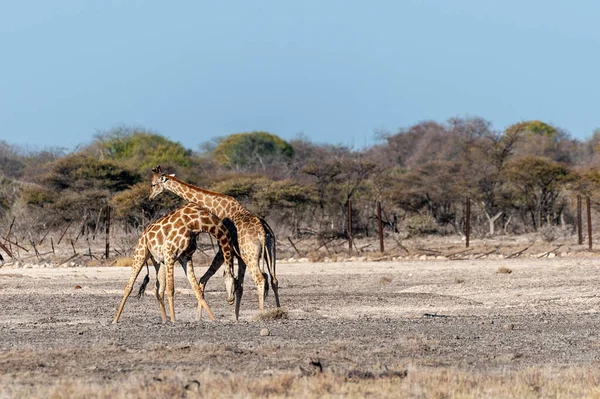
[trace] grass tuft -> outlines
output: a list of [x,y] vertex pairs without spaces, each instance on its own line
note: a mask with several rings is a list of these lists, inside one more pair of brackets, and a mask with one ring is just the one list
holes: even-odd
[[288,311],[282,308],[275,308],[273,309],[267,310],[257,316],[258,321],[275,320],[288,319]]
[[384,276],[379,279],[379,284],[381,285],[385,285],[389,284],[394,280],[390,277],[388,276]]
[[499,267],[496,273],[499,274],[511,274],[512,272],[513,271],[509,268],[502,266],[503,267]]
[[133,258],[131,257],[119,257],[114,261],[114,265],[116,266],[123,267],[128,267],[132,266],[133,262]]

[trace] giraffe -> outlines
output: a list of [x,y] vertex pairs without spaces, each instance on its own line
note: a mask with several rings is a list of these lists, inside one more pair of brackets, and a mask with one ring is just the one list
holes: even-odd
[[[164,191],[168,190],[189,202],[197,204],[219,217],[231,232],[234,244],[239,254],[238,261],[237,287],[236,292],[235,317],[238,321],[240,304],[243,293],[243,282],[247,266],[257,288],[260,312],[264,311],[264,299],[268,291],[268,277],[262,270],[260,266],[261,257],[265,260],[271,279],[271,283],[277,307],[280,307],[278,291],[278,283],[275,271],[276,258],[275,253],[275,236],[269,225],[262,219],[253,214],[232,197],[197,187],[179,180],[173,175],[168,175],[162,172],[160,165],[152,169],[153,175],[150,196],[151,200]],[[216,272],[223,262],[223,256],[220,250],[215,257],[209,269],[200,279],[199,283],[203,287],[211,276]]]
[[201,320],[202,307],[205,309],[210,319],[214,321],[214,316],[204,298],[203,288],[199,286],[195,276],[192,260],[192,256],[196,249],[196,240],[198,233],[207,232],[215,237],[218,242],[227,266],[225,270],[225,277],[229,303],[233,304],[234,292],[236,284],[233,274],[233,253],[231,235],[219,218],[195,204],[189,203],[154,221],[146,228],[140,237],[134,253],[134,258],[129,280],[124,290],[124,295],[113,323],[117,323],[137,277],[147,260],[151,259],[157,271],[157,288],[156,293],[163,322],[167,321],[164,303],[164,293],[166,288],[171,322],[175,322],[173,298],[174,292],[173,269],[175,260],[180,262],[186,274],[194,292],[198,303],[196,320]]

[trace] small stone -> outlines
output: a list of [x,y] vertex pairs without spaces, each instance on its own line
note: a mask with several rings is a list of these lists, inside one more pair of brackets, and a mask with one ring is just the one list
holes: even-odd
[[514,324],[510,323],[503,325],[503,330],[507,331],[514,330],[515,327]]
[[263,336],[269,336],[270,334],[270,333],[269,329],[265,328],[263,328],[262,330],[261,328],[260,335]]

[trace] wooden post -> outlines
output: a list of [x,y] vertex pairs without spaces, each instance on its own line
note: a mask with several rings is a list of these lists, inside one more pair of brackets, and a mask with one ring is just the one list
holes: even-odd
[[348,199],[348,231],[349,249],[349,253],[352,253],[353,242],[352,235],[352,220],[351,205],[351,201],[352,200]]
[[67,226],[61,235],[57,243],[57,245],[61,245],[60,244],[67,231],[73,222],[73,220],[71,220],[68,224]]
[[109,236],[110,234],[110,206],[106,206],[106,241],[105,256],[107,260],[109,258],[110,242]]
[[582,202],[581,195],[577,195],[577,218],[578,240],[578,244],[581,245],[583,244],[583,236],[582,215]]
[[591,211],[590,196],[586,197],[587,217],[588,236],[588,240],[589,250],[592,250],[592,226],[591,215]]
[[377,201],[377,212],[378,226],[379,234],[380,248],[380,252],[384,252],[383,230],[381,214],[381,205],[380,201]]
[[[12,228],[14,224],[16,217],[13,217],[13,218],[7,233],[4,239],[5,243],[7,243],[12,230]],[[10,248],[10,243],[8,243],[9,245]]]
[[295,251],[296,253],[299,257],[300,258],[302,258],[302,256],[300,252],[297,248],[289,236],[288,239],[291,245]]
[[469,247],[470,235],[470,219],[471,203],[470,198],[468,195],[466,198],[466,208],[465,225],[465,229],[466,245],[467,249]]
[[1,241],[0,243],[0,248],[1,248],[12,258],[14,258],[11,251],[10,251],[8,247],[7,248],[4,244],[3,245]]

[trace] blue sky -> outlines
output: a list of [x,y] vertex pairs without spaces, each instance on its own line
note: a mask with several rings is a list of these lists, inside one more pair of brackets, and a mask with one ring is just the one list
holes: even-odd
[[316,143],[342,144],[358,149],[375,143],[375,131],[393,132],[424,120],[444,121],[451,117],[480,116],[490,121],[497,130],[522,120],[539,119],[567,130],[574,138],[587,139],[600,124],[600,2],[588,0],[570,1],[512,0],[348,1],[247,1],[63,0],[51,1],[1,1],[0,7],[0,140],[32,148],[63,147],[68,149],[91,142],[95,134],[123,124],[146,127],[194,150],[213,138],[243,131],[266,130],[289,141],[301,134]]

